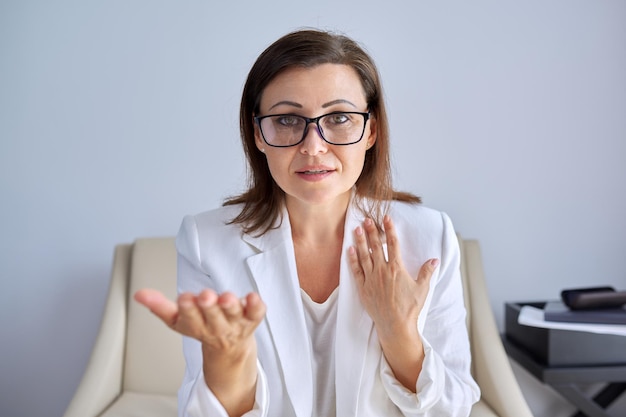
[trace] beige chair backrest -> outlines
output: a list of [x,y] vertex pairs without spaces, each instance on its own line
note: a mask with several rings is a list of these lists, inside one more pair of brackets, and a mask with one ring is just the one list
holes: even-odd
[[[471,327],[471,313],[471,301],[470,297],[468,269],[467,261],[467,257],[465,251],[465,244],[461,236],[457,234],[460,249],[461,257],[460,269],[461,273],[462,283],[463,288],[464,302],[466,309],[467,314],[466,317],[466,323],[470,340],[471,344],[471,334],[472,336]],[[474,365],[472,361],[472,373],[474,376]]]
[[134,293],[141,288],[152,288],[162,291],[170,300],[175,300],[177,295],[176,282],[176,252],[173,238],[151,238],[137,240],[132,247],[132,259],[129,266],[130,275],[128,309],[127,339],[123,383],[123,390],[147,393],[176,395],[182,381],[185,365],[182,350],[182,337],[168,328],[143,306],[132,299]]

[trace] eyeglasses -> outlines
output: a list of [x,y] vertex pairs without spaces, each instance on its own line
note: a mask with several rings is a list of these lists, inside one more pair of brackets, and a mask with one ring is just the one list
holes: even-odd
[[309,124],[314,123],[321,138],[329,144],[338,145],[349,145],[359,142],[363,137],[366,124],[370,117],[370,112],[333,112],[312,118],[291,114],[282,114],[253,117],[259,128],[262,136],[267,145],[274,147],[290,147],[300,144],[307,135]]

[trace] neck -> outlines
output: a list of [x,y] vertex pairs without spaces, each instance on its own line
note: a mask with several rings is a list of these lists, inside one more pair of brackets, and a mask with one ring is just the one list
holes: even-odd
[[344,227],[347,209],[350,199],[350,194],[344,198],[338,199],[329,204],[321,204],[317,205],[303,204],[301,202],[287,201],[287,209],[291,226],[294,242],[315,245],[324,245],[336,239],[343,240]]

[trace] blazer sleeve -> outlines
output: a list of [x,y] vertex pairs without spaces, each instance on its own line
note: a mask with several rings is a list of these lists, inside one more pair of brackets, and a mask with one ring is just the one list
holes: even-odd
[[480,398],[480,391],[470,372],[471,356],[468,336],[465,319],[466,315],[464,304],[460,271],[460,251],[451,221],[445,213],[441,213],[442,223],[441,254],[439,271],[431,283],[430,303],[426,306],[427,310],[423,329],[421,333],[425,354],[422,370],[416,384],[416,394],[409,391],[396,380],[390,367],[383,356],[381,360],[381,378],[388,395],[404,416],[425,417],[445,416],[465,417],[469,416],[472,406]]
[[[205,383],[202,365],[201,343],[195,339],[183,336],[183,349],[186,365],[183,381],[178,393],[178,417],[229,417],[219,401]],[[198,229],[194,217],[188,215],[184,219],[176,239],[177,255],[177,287],[178,293],[189,292],[197,293],[206,288],[213,288],[213,282],[211,277],[202,267],[202,254],[198,237]],[[258,373],[254,408],[243,416],[247,417],[263,417],[267,416],[269,404],[269,390],[267,378],[258,359],[257,368]]]

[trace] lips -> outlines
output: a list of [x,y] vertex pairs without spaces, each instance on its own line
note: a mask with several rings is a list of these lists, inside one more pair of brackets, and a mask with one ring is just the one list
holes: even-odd
[[329,170],[306,170],[304,171],[298,171],[298,173],[308,175],[324,174],[330,172]]
[[308,166],[297,170],[296,173],[301,179],[312,182],[316,182],[321,181],[327,178],[333,174],[336,170],[330,167],[326,166]]
[[325,166],[312,166],[308,167],[303,167],[303,168],[296,171],[296,173],[300,174],[309,175],[321,175],[329,173],[335,171],[333,168]]

